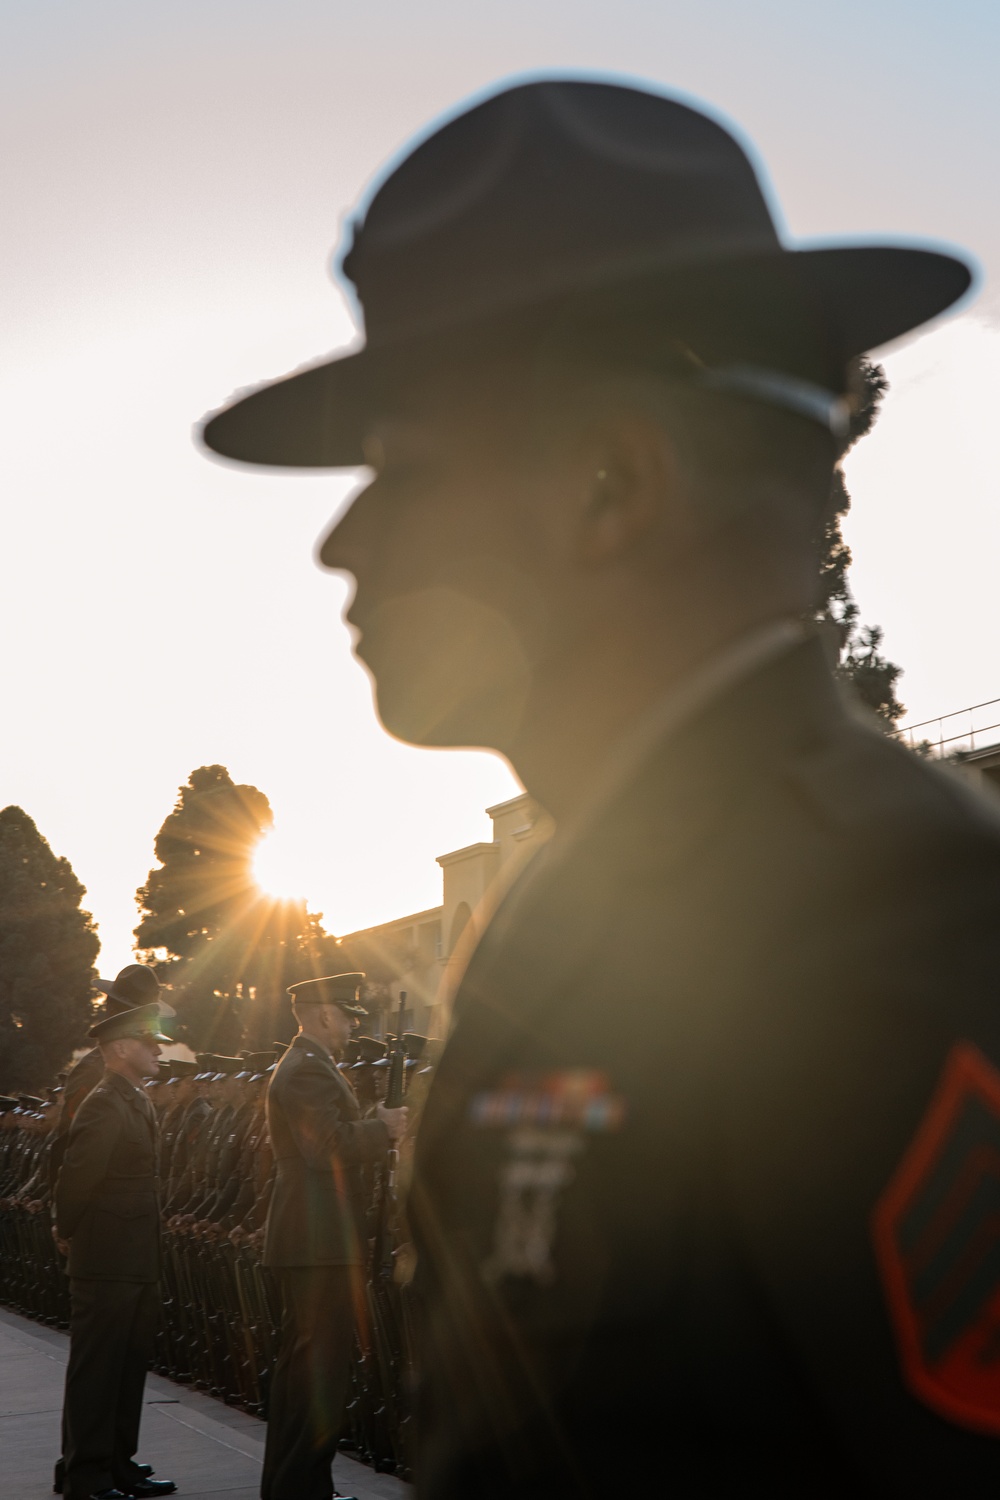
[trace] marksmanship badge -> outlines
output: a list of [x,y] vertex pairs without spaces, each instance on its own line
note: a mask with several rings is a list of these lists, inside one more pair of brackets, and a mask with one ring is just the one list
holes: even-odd
[[872,1224],[876,1255],[898,1343],[904,1376],[914,1393],[939,1414],[963,1426],[1000,1436],[1000,1074],[975,1046],[961,1042],[949,1054],[936,1093],[898,1169],[875,1207]]
[[478,1094],[470,1104],[470,1122],[481,1128],[506,1130],[508,1151],[499,1176],[499,1204],[493,1247],[482,1268],[484,1277],[494,1283],[507,1276],[527,1277],[542,1285],[551,1283],[555,1275],[552,1254],[560,1195],[576,1175],[575,1163],[589,1136],[619,1129],[624,1117],[624,1101],[610,1092],[605,1074],[590,1069],[506,1077],[496,1090]]

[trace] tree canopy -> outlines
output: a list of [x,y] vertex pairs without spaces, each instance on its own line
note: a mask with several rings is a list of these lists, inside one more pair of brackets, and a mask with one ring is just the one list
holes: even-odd
[[56,856],[29,816],[16,805],[0,810],[0,1091],[34,1091],[49,1084],[83,1041],[92,1013],[94,966],[100,945],[91,915],[80,907],[86,892],[66,858]]
[[258,842],[274,825],[268,798],[254,786],[234,783],[226,767],[211,764],[194,770],[156,836],[154,849],[159,865],[136,894],[142,917],[135,932],[141,960],[155,965],[161,982],[171,986],[178,1015],[177,1037],[196,1049],[234,1054],[242,1044],[260,1048],[289,1036],[293,1024],[284,988],[297,979],[318,976],[333,942],[323,930],[319,913],[311,913],[303,900],[278,900],[261,891],[252,865]]
[[889,385],[883,368],[862,357],[853,364],[854,398],[847,437],[832,482],[828,508],[822,520],[820,543],[820,595],[814,619],[833,634],[839,647],[839,675],[852,683],[862,700],[892,726],[905,711],[894,690],[903,669],[886,659],[880,650],[883,634],[879,626],[866,626],[860,623],[860,612],[851,590],[848,573],[852,558],[842,534],[842,521],[852,505],[842,470],[843,457],[873,428]]

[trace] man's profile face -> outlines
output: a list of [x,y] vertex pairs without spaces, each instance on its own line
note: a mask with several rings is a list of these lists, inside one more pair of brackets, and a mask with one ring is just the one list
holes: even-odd
[[326,1029],[332,1045],[335,1049],[341,1049],[349,1039],[354,1029],[354,1018],[346,1013],[340,1006],[330,1004],[323,1007]]
[[375,475],[321,546],[323,565],[353,573],[357,589],[345,617],[358,633],[354,649],[374,678],[379,714],[386,728],[408,742],[426,745],[483,745],[503,749],[515,733],[535,683],[535,673],[554,622],[546,585],[546,473],[532,440],[513,369],[433,380],[389,402],[369,427],[366,452]]
[[149,1078],[158,1078],[158,1062],[160,1055],[160,1046],[152,1037],[130,1037],[123,1040],[127,1060],[138,1076]]

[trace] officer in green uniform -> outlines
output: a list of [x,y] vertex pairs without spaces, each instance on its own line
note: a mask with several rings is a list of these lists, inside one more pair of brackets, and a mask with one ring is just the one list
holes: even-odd
[[70,1352],[65,1389],[63,1494],[73,1500],[126,1495],[141,1497],[171,1493],[177,1488],[172,1481],[152,1479],[145,1467],[135,1464],[146,1372],[152,1353],[159,1309],[160,1217],[156,1188],[156,1120],[142,1085],[158,1073],[159,1044],[171,1040],[161,1032],[160,1005],[152,1004],[105,1018],[88,1033],[100,1048],[105,1075],[76,1111],[54,1193],[54,1237],[68,1260],[71,1294]]
[[[48,1167],[50,1187],[54,1186],[67,1147],[71,1125],[80,1105],[100,1080],[104,1070],[104,1062],[100,1046],[96,1045],[76,1061],[63,1079],[58,1117],[48,1159]],[[98,977],[91,986],[94,991],[105,996],[105,1019],[151,1004],[158,1004],[161,1021],[175,1016],[173,1009],[161,999],[162,989],[152,968],[135,962],[122,968],[113,980]],[[55,1465],[54,1492],[62,1493],[65,1468],[64,1459],[60,1456]],[[65,1450],[66,1438],[64,1429],[62,1443]]]
[[378,1107],[375,1118],[363,1119],[354,1090],[337,1066],[356,1019],[368,1013],[357,1001],[362,973],[351,973],[300,982],[288,988],[299,1030],[273,1073],[267,1092],[267,1120],[277,1174],[267,1219],[263,1260],[278,1280],[282,1307],[280,1345],[270,1391],[267,1438],[261,1486],[261,1500],[327,1500],[334,1493],[330,1467],[337,1449],[347,1397],[356,1300],[360,1291],[365,1251],[363,1165],[383,1158],[390,1144],[405,1134],[407,1110]]
[[348,614],[387,729],[413,744],[493,746],[555,819],[556,835],[509,892],[472,923],[450,1033],[420,1124],[409,1210],[418,1257],[421,1400],[417,1485],[422,1500],[565,1500],[658,1487],[675,1496],[981,1496],[1000,1484],[1000,921],[1000,828],[994,808],[932,763],[915,758],[845,701],[809,621],[818,600],[818,542],[852,404],[851,361],[950,307],[972,280],[965,262],[939,250],[875,244],[805,249],[784,245],[746,152],[718,121],[654,90],[565,78],[515,85],[448,120],[399,163],[371,199],[342,264],[364,306],[366,346],[248,395],[207,424],[208,445],[246,463],[371,467],[370,480],[322,544],[321,560],[358,580]]
[[[161,1017],[168,1020],[175,1012],[161,1000],[161,987],[153,970],[147,965],[135,963],[124,966],[113,980],[99,978],[91,985],[94,991],[105,996],[105,1019],[150,1004],[159,1003]],[[100,1046],[95,1046],[74,1063],[63,1082],[59,1115],[49,1164],[53,1183],[58,1172],[66,1146],[69,1130],[77,1109],[100,1079],[104,1066]]]

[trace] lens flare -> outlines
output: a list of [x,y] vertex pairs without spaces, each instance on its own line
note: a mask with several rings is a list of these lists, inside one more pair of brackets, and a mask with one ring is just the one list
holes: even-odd
[[305,882],[297,852],[279,833],[271,832],[261,839],[254,854],[253,865],[254,878],[263,892],[276,899],[303,899]]

